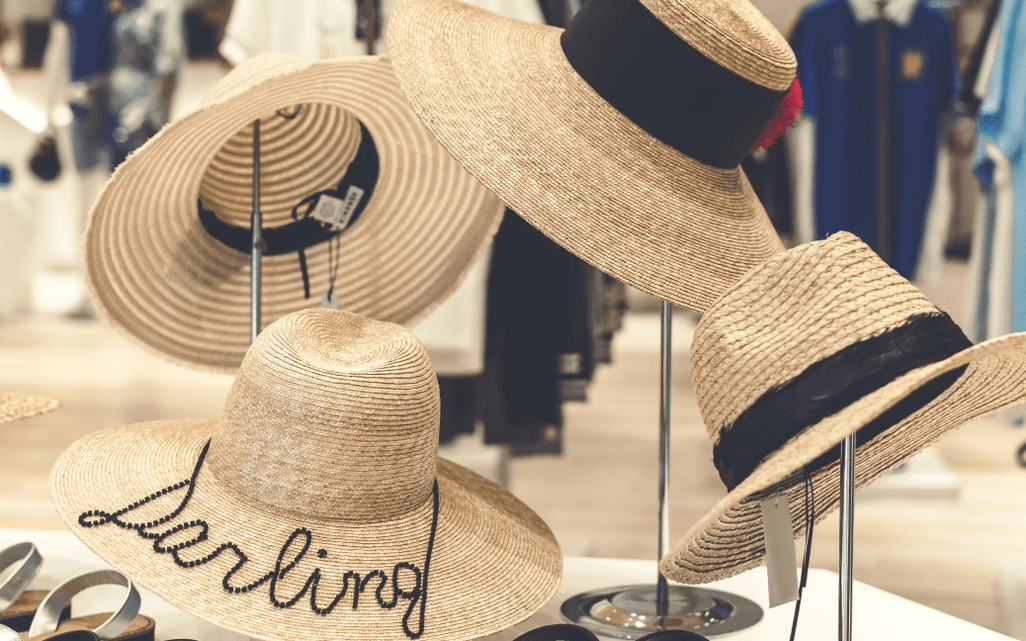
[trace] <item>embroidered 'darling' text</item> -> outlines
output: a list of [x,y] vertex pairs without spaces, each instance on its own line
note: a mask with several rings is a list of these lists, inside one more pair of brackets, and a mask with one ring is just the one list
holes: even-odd
[[[305,601],[314,613],[327,616],[344,603],[356,611],[362,602],[370,601],[380,608],[390,610],[405,602],[405,611],[400,623],[407,638],[416,639],[423,635],[428,591],[428,577],[438,519],[439,497],[437,479],[433,488],[433,511],[427,549],[422,568],[410,562],[397,562],[389,571],[377,569],[363,574],[350,570],[343,573],[341,589],[331,594],[318,593],[323,577],[321,568],[315,566],[299,590],[289,595],[282,584],[305,557],[325,559],[331,555],[322,547],[311,553],[314,537],[313,531],[304,527],[297,527],[281,546],[273,568],[254,580],[240,584],[234,581],[251,560],[237,544],[229,541],[220,544],[200,558],[183,558],[182,552],[209,540],[209,524],[200,518],[170,525],[186,508],[192,496],[196,481],[209,447],[209,440],[202,451],[190,478],[166,487],[117,511],[90,510],[81,514],[77,520],[82,527],[97,527],[112,523],[121,528],[134,531],[142,538],[152,541],[154,553],[169,555],[175,564],[185,569],[204,565],[230,551],[237,560],[222,578],[222,589],[231,594],[247,593],[267,584],[270,603],[277,608],[291,608]],[[159,498],[183,491],[183,498],[172,511],[163,516],[143,522],[133,522],[124,518],[129,513]]]

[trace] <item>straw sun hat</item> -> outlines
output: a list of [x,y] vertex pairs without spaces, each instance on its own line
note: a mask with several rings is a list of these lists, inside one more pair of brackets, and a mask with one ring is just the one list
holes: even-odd
[[58,406],[58,401],[49,398],[17,392],[0,392],[0,424],[48,412]]
[[791,119],[797,112],[796,60],[784,38],[747,0],[588,0],[566,30],[516,21],[452,0],[406,0],[389,19],[388,40],[397,78],[416,112],[441,142],[481,182],[539,230],[581,258],[622,281],[670,302],[700,311],[753,266],[784,249],[738,163],[781,119],[775,115],[783,102]]
[[760,501],[787,493],[796,537],[805,532],[805,485],[808,477],[812,488],[812,517],[817,521],[831,513],[839,503],[839,444],[847,435],[857,432],[856,488],[862,488],[963,423],[1026,400],[1026,333],[1008,335],[973,346],[960,329],[859,239],[841,232],[823,241],[798,246],[752,270],[704,314],[694,336],[691,360],[696,396],[714,447],[714,461],[729,493],[676,544],[659,565],[667,578],[687,583],[703,583],[731,576],[760,564],[765,556]]
[[312,309],[292,313],[269,326],[252,344],[218,419],[149,422],[102,430],[76,441],[57,461],[51,476],[51,493],[58,512],[78,537],[114,567],[182,609],[220,625],[258,638],[309,641],[329,639],[466,640],[497,632],[531,615],[552,596],[561,578],[561,554],[552,533],[534,512],[494,483],[437,455],[439,401],[436,377],[423,346],[403,327],[334,310]]
[[418,319],[452,292],[498,226],[504,206],[449,156],[412,112],[394,78],[389,60],[377,57],[346,58],[311,63],[280,54],[263,54],[236,68],[209,93],[199,107],[163,129],[119,166],[92,208],[85,239],[86,278],[100,311],[131,339],[171,361],[200,369],[229,372],[239,367],[250,341],[250,264],[254,120],[260,119],[261,206],[266,247],[263,262],[263,319],[265,324],[297,309],[321,305],[322,295],[332,289],[340,308],[378,319],[404,323]]

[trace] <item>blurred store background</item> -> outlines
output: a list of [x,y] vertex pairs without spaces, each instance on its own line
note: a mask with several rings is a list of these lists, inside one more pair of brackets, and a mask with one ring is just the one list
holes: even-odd
[[[128,342],[98,317],[83,286],[80,241],[89,207],[118,163],[170,120],[189,111],[232,66],[266,49],[314,58],[384,52],[383,32],[395,0],[0,0],[0,389],[44,394],[62,400],[61,410],[27,421],[0,425],[0,527],[63,529],[48,500],[48,473],[55,459],[74,439],[97,429],[136,421],[216,415],[232,377],[199,373],[166,363]],[[468,279],[460,301],[414,329],[428,345],[442,376],[444,454],[502,482],[552,525],[567,554],[653,559],[656,529],[659,302],[613,281],[566,253],[509,213],[491,254]],[[1000,118],[1023,117],[1026,95],[1014,95],[1016,75],[1026,72],[1002,54],[1010,37],[1001,20],[1016,0],[947,0],[909,7],[943,17],[949,34],[901,55],[894,80],[923,88],[946,55],[952,55],[947,84],[929,92],[931,102],[900,107],[937,133],[918,158],[891,166],[895,192],[918,179],[923,197],[893,209],[893,226],[901,230],[906,273],[976,341],[1026,327],[1026,256],[1014,193],[1020,149],[1000,145],[1009,138]],[[1022,413],[1011,412],[968,425],[859,497],[855,573],[857,579],[1026,641],[1026,475]],[[828,121],[852,138],[873,137],[857,129],[860,113],[833,114],[822,97],[783,142],[745,162],[746,171],[786,243],[808,242],[844,224],[822,199],[860,178],[841,163],[834,177],[816,173],[832,156],[862,153],[823,146]],[[678,537],[725,493],[712,466],[709,442],[689,382],[688,350],[697,315],[678,309],[674,327],[672,534]],[[779,29],[795,37],[807,91],[826,96],[836,81],[860,77],[858,48],[816,50],[816,9],[837,0],[810,5],[792,0],[760,0],[755,3]],[[494,0],[483,5],[521,19],[563,26],[578,6],[574,0]],[[836,568],[836,516],[817,529],[813,566]]]

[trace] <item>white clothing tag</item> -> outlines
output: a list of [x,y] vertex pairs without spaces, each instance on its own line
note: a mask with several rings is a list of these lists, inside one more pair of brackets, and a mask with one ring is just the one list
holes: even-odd
[[322,296],[322,308],[336,310],[340,310],[340,302],[337,294],[331,293],[324,293]]
[[325,224],[332,231],[338,232],[344,230],[348,225],[365,192],[362,188],[350,186],[344,200],[325,194],[320,196],[311,216]]
[[766,552],[769,606],[773,607],[794,601],[798,598],[798,580],[793,526],[791,518],[789,501],[786,493],[762,501],[761,506]]

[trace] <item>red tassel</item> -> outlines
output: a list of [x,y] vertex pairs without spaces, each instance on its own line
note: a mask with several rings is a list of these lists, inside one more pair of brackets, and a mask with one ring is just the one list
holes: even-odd
[[802,89],[796,76],[790,86],[788,93],[778,107],[774,116],[750,152],[768,147],[793,124],[802,106]]

